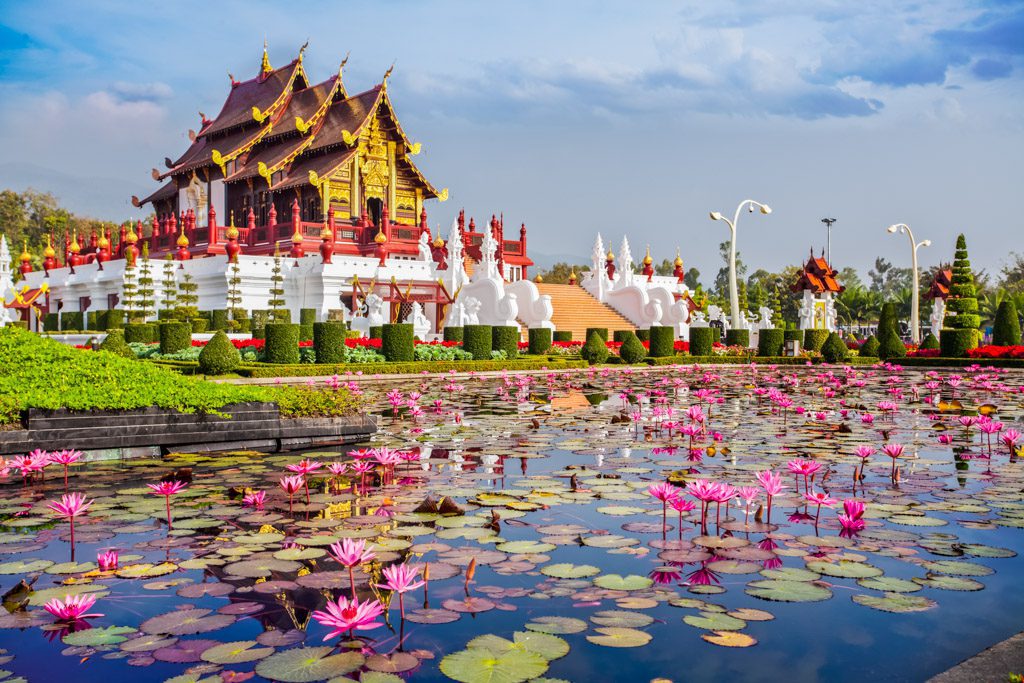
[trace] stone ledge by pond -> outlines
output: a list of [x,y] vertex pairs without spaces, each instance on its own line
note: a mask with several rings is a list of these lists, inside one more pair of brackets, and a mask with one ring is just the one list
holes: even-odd
[[351,443],[363,440],[378,430],[374,419],[364,414],[330,418],[281,418],[277,404],[266,402],[226,404],[217,413],[187,413],[155,407],[120,411],[109,410],[81,411],[29,409],[23,421],[24,429],[0,432],[0,455],[25,453],[38,448],[50,450],[72,448],[85,451],[127,451],[142,448],[182,451],[209,451],[251,448],[276,451],[304,447]]

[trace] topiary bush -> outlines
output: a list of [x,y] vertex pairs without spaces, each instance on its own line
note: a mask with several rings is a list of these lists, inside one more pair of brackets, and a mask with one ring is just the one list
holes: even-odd
[[47,313],[44,317],[43,325],[45,331],[57,331],[59,327],[58,313]]
[[763,329],[759,330],[758,349],[757,355],[764,357],[775,357],[782,356],[784,350],[785,340],[785,330],[779,329]]
[[674,331],[672,327],[664,326],[652,326],[649,330],[649,351],[647,355],[653,358],[673,356],[675,352],[674,349]]
[[713,352],[713,344],[717,337],[717,329],[709,327],[690,327],[689,332],[689,353],[693,356],[710,356]]
[[381,352],[388,362],[412,362],[414,358],[414,329],[412,323],[395,323],[382,325],[382,335]]
[[859,352],[861,356],[873,357],[877,357],[879,352],[879,341],[874,335],[870,335],[861,346]]
[[940,348],[940,344],[938,338],[932,333],[930,331],[922,342],[919,348],[924,349],[931,350]]
[[317,364],[344,362],[346,349],[345,342],[345,336],[346,330],[344,322],[330,321],[313,323],[313,345]]
[[784,341],[798,341],[803,345],[803,330],[797,329],[785,329],[783,333],[784,335]]
[[208,329],[212,331],[227,330],[228,326],[228,310],[223,309],[212,310],[211,314],[210,325]]
[[587,340],[589,340],[591,332],[596,331],[602,338],[606,343],[609,339],[609,332],[607,328],[587,328],[585,336]]
[[[638,337],[632,331],[628,331],[619,350],[619,357],[626,363],[633,364],[638,363],[644,359],[647,355],[647,351]],[[663,328],[667,330],[672,328]]]
[[606,345],[606,341],[601,335],[599,330],[595,328],[591,328],[588,332],[588,337],[586,343],[581,347],[580,354],[582,358],[592,365],[603,363],[608,359],[609,352]]
[[567,330],[556,330],[553,334],[553,342],[569,342],[573,341],[572,336],[572,332]]
[[313,324],[299,324],[300,332],[300,341],[311,341],[314,335]]
[[264,328],[270,317],[270,311],[266,310],[253,310],[251,316],[251,331],[254,339],[259,339],[264,338]]
[[369,326],[368,332],[369,338],[374,339],[382,339],[382,334],[383,326]]
[[299,323],[302,325],[311,325],[317,321],[317,310],[313,308],[300,308],[300,318]]
[[993,344],[997,346],[1014,346],[1021,344],[1021,328],[1014,302],[1007,298],[998,307],[993,330]]
[[267,363],[286,364],[296,364],[300,362],[299,344],[299,325],[287,323],[268,323],[265,327],[265,359]]
[[101,315],[102,311],[89,311],[86,318],[87,324],[87,329],[91,331],[102,329],[100,323]]
[[62,331],[67,330],[75,330],[79,331],[84,329],[84,317],[82,312],[65,312],[60,317],[60,328]]
[[446,341],[463,342],[463,327],[459,326],[446,326],[443,330],[443,340]]
[[829,363],[837,363],[842,362],[847,358],[849,350],[838,333],[832,331],[821,348],[822,358]]
[[888,360],[894,358],[903,358],[906,354],[906,349],[897,331],[897,309],[895,303],[890,302],[883,305],[878,326],[878,341],[879,345],[878,356],[881,360]]
[[209,321],[203,317],[194,317],[189,320],[193,333],[203,333],[207,331],[209,326]]
[[805,329],[803,332],[802,346],[804,350],[811,351],[820,351],[830,334],[828,330],[818,329]]
[[167,321],[159,325],[159,332],[160,354],[164,355],[176,353],[185,349],[191,347],[192,335],[191,327],[187,323],[175,321]]
[[490,360],[491,356],[493,335],[491,326],[487,325],[466,325],[463,329],[463,350],[472,354],[474,360]]
[[743,329],[731,329],[726,331],[725,343],[730,346],[740,346],[744,348],[750,348],[750,335],[749,330]]
[[548,328],[530,328],[528,331],[529,353],[536,355],[548,353],[552,346],[552,330]]
[[627,339],[630,334],[633,334],[632,330],[614,330],[612,333],[612,338],[614,342],[623,343]]
[[520,328],[516,326],[494,326],[492,333],[492,351],[503,351],[506,359],[515,359],[518,355],[518,345],[520,337]]
[[151,325],[136,323],[131,323],[124,326],[124,339],[126,343],[150,343],[152,339]]
[[[201,351],[198,358],[199,366],[202,373],[209,375],[220,375],[234,371],[241,363],[241,355],[238,349],[232,344],[223,330],[218,330]],[[181,323],[166,323],[169,325]]]
[[99,345],[99,350],[104,351],[127,358],[133,359],[137,358],[134,353],[125,341],[125,335],[124,330],[117,329],[108,331],[107,335],[103,342]]
[[951,278],[950,295],[946,302],[946,311],[945,324],[951,329],[969,329],[975,332],[969,348],[974,348],[978,342],[978,332],[981,322],[981,318],[978,314],[978,305],[973,273],[968,256],[964,234],[960,234],[957,240]]
[[650,340],[650,329],[637,329],[635,332],[636,335],[641,342],[647,341],[648,343]]
[[940,332],[940,356],[952,358],[966,357],[968,351],[977,345],[976,338],[977,331],[969,328],[965,329],[944,328]]

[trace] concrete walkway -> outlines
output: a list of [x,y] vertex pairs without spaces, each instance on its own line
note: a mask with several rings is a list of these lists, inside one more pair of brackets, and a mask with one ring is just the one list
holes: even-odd
[[1024,674],[1024,633],[1020,633],[991,647],[948,670],[930,679],[928,683],[1007,683],[1010,673]]

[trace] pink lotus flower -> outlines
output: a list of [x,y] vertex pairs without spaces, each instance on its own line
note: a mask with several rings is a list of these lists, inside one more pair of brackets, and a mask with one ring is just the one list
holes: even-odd
[[243,499],[243,506],[247,507],[251,507],[257,510],[261,510],[264,508],[266,492],[262,490],[257,490],[245,495]]
[[375,584],[377,588],[398,592],[400,605],[400,615],[404,620],[404,593],[425,585],[425,581],[421,580],[417,581],[417,577],[423,570],[423,565],[404,564],[391,565],[383,569],[383,574],[387,581],[383,584]]
[[862,518],[864,513],[865,507],[863,503],[854,499],[848,499],[843,502],[845,514],[839,514],[838,517],[842,529],[840,535],[847,536],[853,535],[865,528],[866,524]]
[[755,476],[766,492],[767,502],[767,516],[766,520],[770,522],[773,497],[781,492],[784,488],[781,477],[782,476],[774,474],[771,470],[766,470],[761,472],[757,472]]
[[64,480],[65,490],[67,490],[68,482],[68,469],[70,465],[78,461],[84,454],[80,451],[72,449],[68,450],[54,451],[48,454],[48,458],[51,463],[63,465],[64,469]]
[[171,480],[169,481],[162,481],[157,484],[147,484],[147,486],[153,490],[154,494],[165,496],[166,513],[169,531],[172,527],[172,519],[169,501],[171,496],[176,494],[186,489],[187,485],[184,481]]
[[337,462],[333,462],[329,464],[328,468],[331,473],[336,476],[343,475],[347,471],[348,467],[347,463]]
[[892,460],[892,466],[891,477],[895,482],[896,474],[896,460],[904,455],[905,448],[902,444],[887,444],[882,447],[881,452],[893,459]]
[[663,534],[667,527],[666,515],[668,502],[673,499],[679,497],[681,491],[675,486],[666,482],[662,482],[648,487],[648,493],[663,503]]
[[302,474],[282,477],[279,481],[279,486],[289,495],[289,513],[292,514],[293,510],[293,498],[295,493],[302,489],[305,483],[305,479]]
[[362,539],[342,539],[340,543],[335,543],[330,546],[331,555],[341,564],[349,569],[351,589],[354,600],[356,595],[354,575],[354,567],[370,561],[376,556],[372,550],[366,548],[366,542]]
[[117,570],[119,557],[117,550],[110,550],[110,551],[99,553],[97,557],[97,561],[100,571],[108,571]]
[[72,623],[80,620],[105,616],[103,614],[86,612],[96,603],[96,597],[89,594],[81,594],[77,595],[66,595],[64,601],[54,598],[44,604],[43,608],[52,615],[59,622]]
[[382,607],[378,601],[366,601],[361,604],[357,598],[350,600],[344,597],[339,597],[336,602],[327,601],[326,611],[314,611],[311,616],[319,623],[335,629],[323,638],[324,641],[343,634],[347,632],[351,636],[354,630],[368,630],[379,627],[383,624],[374,620],[383,613]]
[[863,424],[868,425],[873,424],[874,420],[874,416],[869,413],[865,413],[861,415],[861,420]]
[[952,443],[953,439],[952,435],[943,433],[939,435],[937,439],[940,444],[947,445]]
[[1001,435],[1001,439],[1005,445],[1009,448],[1012,456],[1018,442],[1021,440],[1022,436],[1021,432],[1016,429],[1012,428],[1007,430]]
[[307,459],[303,459],[296,463],[290,464],[286,466],[287,470],[291,471],[303,476],[303,485],[305,490],[307,505],[310,503],[310,496],[309,491],[308,476],[323,466],[323,463]]
[[63,494],[60,501],[52,501],[47,503],[47,507],[56,514],[69,520],[70,529],[71,558],[74,559],[75,545],[75,518],[85,513],[94,501],[87,501],[82,493],[75,492],[70,494]]

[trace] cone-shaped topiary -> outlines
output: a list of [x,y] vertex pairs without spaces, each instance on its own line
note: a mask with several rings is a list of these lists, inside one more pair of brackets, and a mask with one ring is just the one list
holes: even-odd
[[867,340],[861,345],[860,352],[860,356],[871,357],[877,357],[879,350],[879,343],[877,338],[873,334],[867,338]]
[[592,365],[603,363],[607,360],[609,353],[604,339],[598,329],[591,329],[588,336],[586,343],[581,347],[580,354],[582,358]]
[[826,340],[821,349],[822,356],[825,361],[831,363],[838,363],[843,361],[847,358],[848,352],[848,348],[838,333],[832,332]]
[[999,346],[1013,346],[1021,344],[1021,329],[1016,308],[1012,300],[1006,299],[999,305],[994,323],[993,336],[993,344]]
[[884,303],[881,313],[878,328],[878,357],[883,360],[888,360],[894,358],[903,358],[906,354],[906,349],[897,331],[897,310],[895,302]]
[[648,355],[653,358],[660,357],[669,357],[674,355],[675,351],[674,346],[675,336],[675,332],[673,328],[668,326],[652,326],[649,330],[649,351]]
[[932,333],[930,331],[922,342],[919,348],[931,350],[932,349],[940,349],[940,344],[938,338]]
[[640,340],[631,330],[625,337],[619,350],[619,354],[623,361],[631,364],[638,363],[646,357],[647,351]]
[[241,356],[239,351],[230,341],[224,331],[218,330],[199,354],[199,367],[204,374],[211,375],[225,374],[234,371],[241,364]]
[[805,329],[803,339],[803,348],[808,351],[821,351],[822,347],[829,336],[828,330],[820,329]]
[[552,348],[552,330],[548,328],[530,328],[528,331],[529,353],[537,355],[546,353]]
[[[973,274],[968,256],[964,234],[959,234],[957,241],[954,261],[952,267],[950,295],[946,303],[946,326],[953,329],[969,329],[977,331],[981,323],[981,319],[978,313],[978,305]],[[977,345],[977,333],[971,348]]]
[[691,326],[689,330],[689,352],[691,356],[708,356],[712,355],[714,342],[717,338],[717,329],[710,327],[693,327]]
[[127,344],[124,337],[124,331],[121,329],[109,330],[106,337],[99,347],[99,350],[109,352],[127,358],[135,359],[136,355]]

